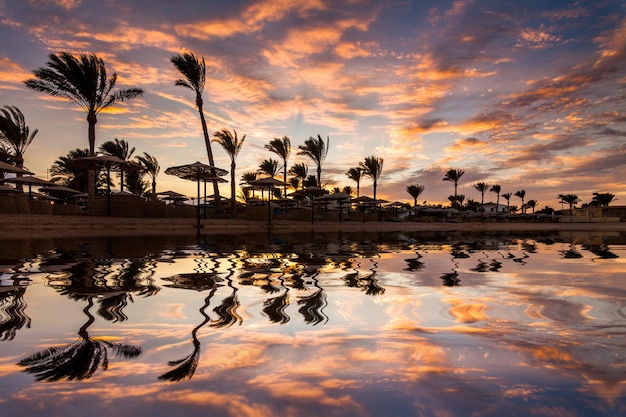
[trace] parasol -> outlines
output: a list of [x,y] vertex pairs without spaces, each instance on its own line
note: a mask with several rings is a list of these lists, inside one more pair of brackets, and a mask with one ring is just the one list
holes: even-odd
[[23,177],[6,178],[0,181],[11,183],[29,185],[29,198],[32,198],[32,185],[41,186],[49,186],[54,184],[48,181],[39,178],[34,176],[27,176]]
[[326,192],[325,190],[316,186],[309,186],[303,190],[303,194],[307,196],[311,196],[311,222],[313,225],[314,221],[314,200],[316,196],[321,196],[327,193]]
[[268,216],[267,220],[269,225],[271,222],[271,187],[285,186],[289,184],[282,181],[276,179],[272,177],[267,177],[247,182],[252,186],[264,187],[268,187]]
[[[225,181],[218,177],[228,174],[227,170],[204,164],[200,162],[196,162],[194,163],[180,166],[170,167],[165,170],[165,173],[169,175],[173,175],[183,179],[197,181],[197,191],[198,203],[200,200],[200,181]],[[197,211],[197,228],[200,229],[200,208],[198,204]]]
[[1,161],[0,162],[0,172],[14,173],[19,174],[33,175],[34,173],[31,172],[27,170],[8,163]]

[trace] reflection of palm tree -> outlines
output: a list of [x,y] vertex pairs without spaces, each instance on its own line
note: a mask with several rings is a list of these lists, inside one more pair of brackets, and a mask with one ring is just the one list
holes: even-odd
[[275,323],[284,324],[288,322],[290,318],[285,312],[286,307],[289,305],[289,290],[284,284],[282,274],[280,278],[280,283],[284,290],[283,294],[276,297],[270,298],[263,303],[265,307],[262,311],[268,316],[269,320]]
[[377,264],[375,260],[371,259],[372,264],[372,268],[370,268],[370,273],[364,276],[359,279],[361,284],[365,289],[367,295],[379,295],[384,293],[385,289],[378,284],[378,280],[376,279],[377,271],[376,272]]
[[211,323],[211,327],[218,327],[218,328],[231,326],[236,323],[242,324],[243,318],[237,313],[237,308],[241,305],[237,295],[238,289],[233,286],[233,282],[231,278],[235,271],[235,266],[233,262],[229,275],[224,278],[227,280],[227,286],[232,289],[231,295],[223,299],[221,304],[212,310],[218,315],[219,319]]
[[328,317],[323,312],[323,310],[327,305],[325,289],[324,291],[319,285],[316,275],[320,272],[318,271],[309,277],[313,280],[313,286],[318,290],[309,295],[299,297],[298,304],[303,306],[298,311],[302,314],[306,323],[315,325],[320,323],[323,321],[328,322]]
[[23,297],[27,287],[16,287],[15,289],[0,293],[0,340],[13,340],[17,331],[24,327],[30,327],[31,319],[26,315],[25,310],[27,305]]
[[201,344],[197,336],[197,331],[209,322],[210,318],[205,311],[208,307],[211,299],[217,290],[217,286],[212,288],[209,294],[205,299],[205,304],[198,310],[204,319],[200,324],[193,329],[191,334],[192,336],[194,349],[191,354],[182,359],[168,362],[168,365],[173,366],[173,369],[159,376],[159,379],[175,382],[185,379],[190,379],[194,374],[198,364],[201,351]]
[[590,251],[601,259],[612,259],[619,258],[618,255],[610,251],[608,245],[604,244],[599,245],[584,245],[583,248]]
[[79,339],[69,345],[55,346],[45,349],[19,361],[18,365],[25,367],[25,372],[35,374],[38,381],[52,382],[65,379],[72,380],[81,380],[90,378],[98,368],[107,369],[108,365],[108,349],[112,350],[116,355],[128,358],[133,358],[139,356],[141,352],[141,348],[129,345],[111,343],[107,340],[90,337],[87,330],[95,320],[89,311],[93,304],[93,297],[88,297],[88,305],[82,310],[89,320],[78,330]]

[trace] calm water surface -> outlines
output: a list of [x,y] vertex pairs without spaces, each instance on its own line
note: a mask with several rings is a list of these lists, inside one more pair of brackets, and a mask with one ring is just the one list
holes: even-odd
[[346,233],[342,234],[189,238],[147,238],[0,242],[0,416],[192,416],[626,416],[626,237],[622,235],[492,236]]

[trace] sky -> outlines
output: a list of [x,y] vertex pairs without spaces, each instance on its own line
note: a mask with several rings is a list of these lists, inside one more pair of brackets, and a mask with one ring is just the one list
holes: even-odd
[[[559,207],[558,194],[577,194],[583,204],[591,201],[593,192],[609,192],[616,195],[613,205],[626,203],[626,2],[617,0],[504,2],[497,0],[416,1],[403,0],[324,0],[176,1],[0,0],[0,106],[17,106],[38,135],[25,153],[25,166],[44,179],[56,159],[74,149],[88,147],[86,114],[76,105],[27,89],[24,84],[34,69],[45,67],[51,52],[94,53],[105,61],[109,73],[117,73],[117,88],[143,88],[144,95],[99,115],[96,131],[96,146],[115,138],[127,140],[138,156],[146,152],[157,158],[161,166],[156,191],[175,190],[193,197],[196,184],[164,174],[167,167],[208,160],[193,91],[173,84],[181,77],[170,61],[173,55],[191,52],[204,58],[208,67],[203,106],[210,133],[226,128],[246,138],[237,160],[237,180],[245,172],[256,171],[262,160],[278,157],[264,148],[273,138],[289,136],[293,149],[288,166],[304,161],[313,175],[317,166],[297,151],[308,137],[329,138],[329,153],[322,166],[322,181],[328,188],[357,185],[344,174],[371,155],[384,159],[383,172],[378,182],[377,197],[393,201],[414,202],[405,189],[413,183],[426,186],[419,202],[448,204],[455,185],[442,179],[448,169],[463,169],[458,192],[479,202],[482,195],[472,187],[478,182],[501,185],[502,193],[526,190],[525,200],[538,200],[537,208]],[[216,166],[230,169],[230,158],[218,144],[212,143]],[[373,195],[371,178],[361,181],[361,195]],[[484,202],[497,200],[495,193],[486,193]],[[230,195],[229,184],[223,184],[221,194]],[[511,205],[522,202],[513,196]]]

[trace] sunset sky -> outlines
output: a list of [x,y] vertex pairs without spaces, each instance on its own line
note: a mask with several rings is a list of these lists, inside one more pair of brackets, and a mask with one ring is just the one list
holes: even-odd
[[[55,159],[73,149],[88,147],[86,114],[76,106],[27,89],[23,83],[35,68],[44,67],[51,52],[94,53],[103,58],[110,73],[117,72],[119,88],[140,87],[145,95],[98,116],[96,146],[113,138],[124,139],[136,148],[135,156],[147,152],[157,158],[162,168],[156,190],[174,190],[194,196],[195,184],[164,174],[166,167],[208,160],[192,91],[173,85],[180,75],[169,61],[172,55],[190,51],[205,58],[208,67],[204,109],[210,131],[233,129],[247,138],[237,160],[237,175],[256,170],[263,159],[278,157],[263,148],[274,137],[290,136],[293,150],[289,165],[304,161],[314,175],[314,162],[297,155],[297,147],[311,136],[330,137],[330,151],[322,169],[322,181],[330,187],[356,186],[344,173],[372,154],[385,160],[376,196],[392,201],[412,201],[405,188],[412,183],[427,186],[419,201],[447,203],[455,187],[442,179],[448,168],[465,169],[458,192],[480,202],[480,193],[471,186],[478,181],[501,184],[503,193],[526,189],[526,200],[538,199],[538,207],[559,207],[557,194],[575,193],[586,204],[595,191],[616,193],[616,204],[626,204],[626,2],[618,0],[505,2],[496,0],[418,1],[313,0],[177,1],[0,0],[0,106],[15,105],[24,113],[29,127],[40,131],[25,155],[25,165],[43,179]],[[229,158],[218,144],[213,144],[217,167],[230,168]],[[361,183],[361,194],[372,195],[371,179]],[[520,205],[520,200],[513,196],[511,204]],[[495,202],[495,193],[484,197]],[[229,195],[227,183],[221,190]]]

